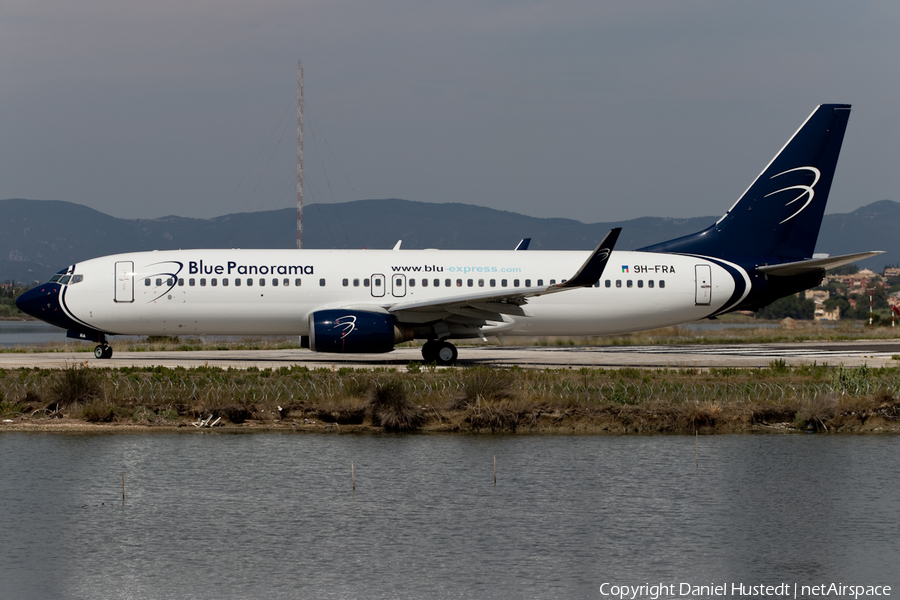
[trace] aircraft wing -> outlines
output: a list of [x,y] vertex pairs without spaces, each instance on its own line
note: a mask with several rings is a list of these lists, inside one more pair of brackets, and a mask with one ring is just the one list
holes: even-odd
[[871,251],[867,252],[799,261],[774,265],[766,265],[757,267],[757,270],[768,275],[783,276],[790,276],[799,275],[817,270],[826,269],[831,269],[852,263],[857,261],[884,253],[884,251]]
[[600,279],[622,228],[614,228],[604,238],[571,279],[558,284],[535,287],[494,290],[449,298],[441,298],[419,301],[408,301],[395,303],[387,307],[388,312],[396,314],[410,312],[461,314],[461,311],[480,313],[481,317],[491,319],[498,314],[527,315],[521,306],[527,304],[529,298],[561,292],[576,288],[593,286]]

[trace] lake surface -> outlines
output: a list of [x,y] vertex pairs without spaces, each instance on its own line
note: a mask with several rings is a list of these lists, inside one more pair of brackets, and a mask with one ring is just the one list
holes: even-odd
[[[3,517],[0,551],[0,598],[599,598],[602,584],[828,584],[892,585],[900,591],[900,438],[895,436],[737,435],[701,437],[651,436],[547,436],[222,434],[194,432],[183,433],[92,435],[0,432],[0,513]],[[128,494],[122,504],[121,473]]]

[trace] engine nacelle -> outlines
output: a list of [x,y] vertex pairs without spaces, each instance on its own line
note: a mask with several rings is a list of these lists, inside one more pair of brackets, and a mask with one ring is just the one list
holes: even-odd
[[340,353],[383,353],[392,351],[395,344],[413,339],[412,327],[398,326],[390,315],[381,313],[353,310],[329,309],[312,313],[309,318],[309,348],[314,351]]

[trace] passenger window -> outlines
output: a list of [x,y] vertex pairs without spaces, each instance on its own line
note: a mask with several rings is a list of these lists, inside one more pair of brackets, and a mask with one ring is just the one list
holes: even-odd
[[502,279],[501,282],[501,286],[503,287],[507,287],[508,283],[508,280],[506,279]]
[[415,287],[416,280],[414,279],[410,279],[409,282],[410,287]]
[[593,287],[595,287],[599,288],[601,286],[600,281],[599,279],[594,285]]
[[638,280],[637,285],[638,288],[643,288],[643,280]]
[[[374,281],[375,287],[380,287],[382,283],[380,278],[375,278]],[[323,280],[320,280],[320,284],[321,286],[321,281]]]
[[253,284],[253,279],[251,278],[247,278],[246,283],[248,287],[251,287]]
[[[326,284],[326,280],[323,278],[322,277],[319,281],[319,285],[323,288]],[[380,280],[379,281],[380,283]]]
[[179,278],[178,281],[178,285],[179,287],[183,287],[185,283],[185,281],[183,278]]
[[427,287],[428,285],[428,281],[427,279],[423,279],[422,282],[422,287]]
[[272,281],[272,285],[273,287],[277,287],[278,285],[278,280],[277,278],[273,278]]
[[223,286],[228,286],[229,284],[229,279],[227,278],[223,278],[222,283]]
[[525,282],[525,286],[527,287],[531,287],[531,281],[530,279],[526,279]]
[[620,280],[616,280],[616,286],[617,288],[621,288],[622,286],[622,281]]
[[438,279],[434,279],[433,282],[434,287],[440,287],[440,280]]
[[402,279],[399,279],[399,277],[396,281],[395,286],[399,288],[400,287],[403,285]]
[[[168,278],[166,284],[171,287],[172,286],[174,286],[174,279],[172,278]],[[74,283],[74,279],[73,277],[73,281]]]
[[213,286],[217,286],[217,278],[212,278],[211,281],[211,285]]
[[458,286],[456,287],[462,287],[463,284],[462,279],[457,279],[456,285]]
[[200,281],[200,286],[206,286],[206,280],[205,278],[201,278]]
[[659,288],[665,288],[665,282],[664,280],[660,280],[659,283]]
[[520,281],[521,280],[516,279],[514,280],[513,281],[513,287],[519,287]]
[[544,284],[542,279],[538,279],[537,282],[537,286],[542,287]]
[[468,287],[473,287],[474,282],[473,279],[468,279],[467,282]]
[[357,278],[356,277],[353,281],[353,286],[355,287],[359,287],[360,284],[360,280]]
[[[161,278],[157,278],[156,281],[156,286],[158,287],[162,285],[162,280]],[[68,276],[66,276],[65,278],[64,276],[62,283],[66,283],[66,281],[68,278]]]
[[452,284],[450,279],[445,279],[445,287],[451,287]]
[[344,287],[348,287],[349,285],[349,280],[345,278],[342,280],[342,284]]
[[189,281],[189,286],[195,286],[196,282],[197,281],[193,278],[190,278]]
[[[144,281],[145,286],[150,286],[151,284],[151,280],[148,278],[147,277]],[[61,277],[58,276],[57,279],[58,282]]]
[[363,280],[363,284],[365,287],[369,287],[370,285],[370,281],[367,277]]
[[290,284],[290,283],[289,279],[285,278],[282,283],[284,287],[288,287]]
[[654,280],[649,280],[648,282],[648,286],[649,288],[653,288],[654,286]]
[[483,279],[479,279],[478,282],[478,287],[484,287],[484,281]]
[[631,280],[627,280],[627,287],[629,288],[633,287],[633,281]]
[[549,282],[550,285],[554,285],[556,284],[556,280],[555,279],[551,279]]
[[496,281],[495,279],[491,279],[490,282],[490,287],[496,287]]
[[241,280],[240,278],[236,278],[235,281],[235,286],[239,287],[241,284]]
[[265,279],[263,278],[259,278],[259,286],[263,287],[264,285],[265,287]]
[[605,286],[606,288],[610,288],[611,286],[611,281],[609,280],[605,280]]
[[295,284],[293,284],[297,287],[301,286],[301,280],[302,279],[299,278],[295,279]]

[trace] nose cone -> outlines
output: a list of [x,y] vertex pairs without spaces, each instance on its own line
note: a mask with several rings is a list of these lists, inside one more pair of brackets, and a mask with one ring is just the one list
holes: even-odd
[[16,299],[16,307],[23,313],[61,327],[67,327],[70,320],[62,310],[59,301],[60,285],[53,283],[46,283],[25,292]]

